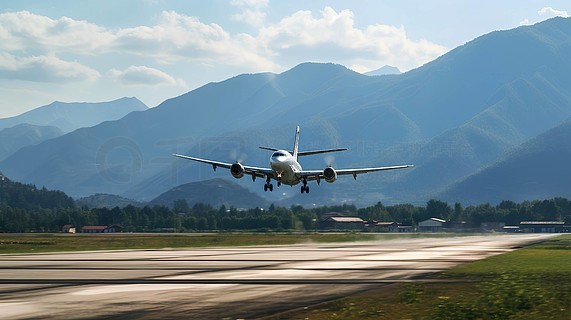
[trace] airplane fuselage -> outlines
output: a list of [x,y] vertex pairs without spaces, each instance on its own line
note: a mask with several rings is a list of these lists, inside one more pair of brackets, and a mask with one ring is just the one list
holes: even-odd
[[299,163],[291,153],[285,150],[279,150],[274,152],[270,158],[270,166],[274,172],[274,178],[284,184],[292,186],[298,184],[301,180],[297,173],[303,170]]

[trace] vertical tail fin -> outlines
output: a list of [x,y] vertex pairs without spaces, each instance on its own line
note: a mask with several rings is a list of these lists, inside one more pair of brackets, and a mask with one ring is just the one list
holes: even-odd
[[293,150],[293,156],[297,161],[298,157],[298,148],[299,138],[300,130],[299,126],[297,126],[296,131],[294,143]]

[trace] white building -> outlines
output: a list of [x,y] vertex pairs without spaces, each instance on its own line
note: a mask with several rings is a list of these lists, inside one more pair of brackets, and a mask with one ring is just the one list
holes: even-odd
[[446,221],[442,219],[436,218],[432,218],[428,219],[419,223],[418,225],[420,233],[421,232],[438,232],[442,231],[444,224]]

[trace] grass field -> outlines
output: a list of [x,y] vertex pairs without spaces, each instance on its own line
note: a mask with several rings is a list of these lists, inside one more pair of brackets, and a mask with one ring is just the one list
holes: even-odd
[[408,237],[412,238],[421,237],[445,237],[450,235],[442,234],[376,234],[354,233],[242,233],[162,234],[117,233],[113,234],[69,234],[59,233],[55,234],[29,233],[27,234],[0,234],[0,254],[15,253],[28,253],[74,251],[103,250],[136,249],[187,248],[223,246],[274,245],[280,245],[313,242],[321,243],[334,242],[368,241]]
[[46,252],[100,250],[129,249],[150,249],[173,248],[200,247],[225,246],[266,245],[289,244],[311,241],[321,242],[370,240],[374,237],[370,235],[348,234],[335,234],[329,235],[307,234],[234,234],[130,234],[123,234],[0,234],[0,253],[23,253]]
[[565,235],[545,242],[512,252],[461,266],[436,275],[443,282],[431,283],[418,282],[385,286],[352,296],[315,306],[289,312],[267,318],[268,320],[287,319],[306,319],[310,320],[333,319],[521,319],[571,319],[571,235]]

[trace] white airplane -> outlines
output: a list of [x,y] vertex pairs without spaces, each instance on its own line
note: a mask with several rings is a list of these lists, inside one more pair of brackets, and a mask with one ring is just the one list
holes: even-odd
[[272,179],[276,180],[278,188],[282,184],[293,186],[301,182],[301,193],[309,193],[308,181],[316,180],[319,185],[322,178],[329,183],[335,182],[338,175],[353,175],[355,181],[358,174],[387,170],[402,169],[412,167],[414,165],[403,165],[383,167],[362,168],[348,169],[334,169],[331,165],[322,170],[304,170],[298,161],[298,157],[331,152],[345,151],[347,148],[342,148],[307,151],[298,151],[299,132],[299,125],[296,129],[294,144],[292,152],[268,147],[258,147],[266,150],[275,151],[270,158],[270,168],[265,168],[242,165],[239,161],[233,164],[177,154],[173,154],[173,156],[194,161],[211,164],[215,172],[218,166],[229,170],[233,177],[238,179],[243,177],[246,174],[251,176],[253,181],[258,177],[267,179],[264,187],[264,191],[273,191]]

